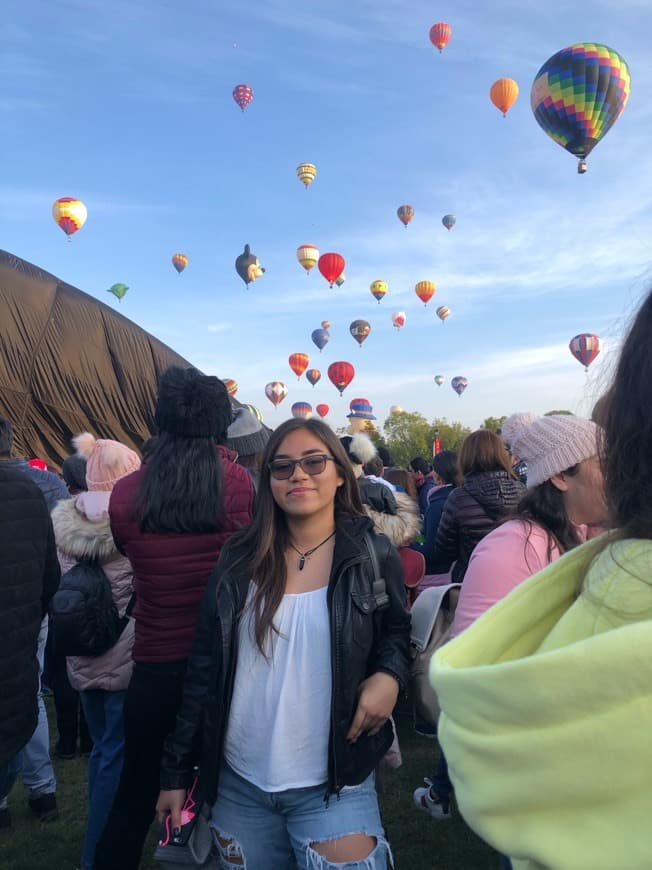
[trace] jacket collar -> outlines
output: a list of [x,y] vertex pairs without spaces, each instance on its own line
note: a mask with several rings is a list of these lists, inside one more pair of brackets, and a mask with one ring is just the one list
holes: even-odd
[[340,517],[336,522],[336,532],[332,568],[333,577],[343,563],[351,559],[366,555],[364,540],[365,532],[370,531],[375,527],[370,517],[347,517]]

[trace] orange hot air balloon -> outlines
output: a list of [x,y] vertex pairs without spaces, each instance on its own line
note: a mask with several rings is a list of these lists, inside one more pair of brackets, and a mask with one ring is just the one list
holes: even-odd
[[189,261],[187,256],[181,253],[177,253],[172,256],[171,261],[174,267],[179,274],[187,267]]
[[320,272],[329,283],[332,289],[333,284],[345,270],[345,259],[338,253],[329,252],[320,256],[318,262],[318,267]]
[[321,379],[321,372],[317,369],[308,369],[306,373],[306,377],[309,382],[314,387],[317,382]]
[[61,197],[55,201],[52,207],[52,215],[54,220],[57,224],[69,237],[80,229],[86,221],[87,217],[87,209],[85,205],[81,200],[71,197]]
[[321,418],[323,418],[328,415],[330,409],[327,404],[318,404],[316,407],[316,411]]
[[292,371],[296,374],[298,379],[300,379],[301,375],[305,372],[309,364],[309,356],[304,353],[298,352],[290,355],[288,362]]
[[319,259],[319,251],[316,246],[309,244],[305,244],[298,247],[296,253],[297,259],[308,274],[312,268],[316,265]]
[[328,376],[330,380],[337,389],[341,395],[354,378],[355,372],[353,365],[348,362],[342,361],[336,361],[331,364],[328,369]]
[[235,396],[238,390],[238,383],[233,379],[227,378],[222,380],[230,397]]
[[409,205],[401,205],[397,210],[397,216],[406,228],[414,216],[414,208]]
[[490,98],[492,102],[502,113],[504,118],[509,110],[517,100],[519,93],[519,88],[517,82],[510,78],[500,78],[491,86],[490,93]]
[[415,292],[419,299],[426,305],[434,295],[436,291],[435,283],[431,281],[420,281],[415,286]]
[[431,27],[429,34],[430,40],[434,46],[438,48],[439,52],[441,53],[443,49],[450,41],[452,34],[452,29],[451,25],[445,22],[438,22]]

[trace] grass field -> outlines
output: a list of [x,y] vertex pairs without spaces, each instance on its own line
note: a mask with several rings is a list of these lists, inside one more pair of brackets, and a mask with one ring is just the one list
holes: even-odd
[[[398,725],[404,761],[402,769],[387,772],[382,810],[387,833],[394,853],[396,870],[498,870],[498,856],[470,831],[455,809],[451,820],[436,822],[412,808],[412,792],[433,769],[436,758],[436,742],[415,736],[408,718],[399,718]],[[60,819],[44,826],[33,818],[27,806],[27,795],[19,781],[9,798],[14,830],[0,832],[0,867],[4,870],[75,870],[79,865],[80,850],[84,832],[86,805],[86,762],[83,758],[70,761],[55,761]],[[156,866],[151,858],[155,831],[151,837],[152,847],[146,850],[141,866],[142,870],[153,870]]]

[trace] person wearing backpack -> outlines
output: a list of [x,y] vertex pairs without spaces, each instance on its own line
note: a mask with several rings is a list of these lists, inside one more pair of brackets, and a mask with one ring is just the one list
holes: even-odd
[[[51,514],[63,572],[75,571],[90,583],[108,583],[118,617],[123,617],[133,594],[132,569],[129,560],[118,551],[111,532],[108,510],[110,496],[116,481],[140,468],[140,459],[134,451],[117,441],[95,438],[91,433],[84,433],[72,439],[77,452],[86,458],[86,481],[89,491],[80,493],[72,500],[59,502]],[[67,661],[70,684],[78,691],[93,742],[88,769],[88,818],[81,858],[81,870],[92,870],[97,842],[106,822],[119,781],[124,755],[124,702],[132,670],[133,620],[127,619],[114,645],[102,654],[95,656],[69,656]],[[66,576],[64,572],[60,589],[53,601],[51,623],[55,650],[58,642],[57,598],[65,594]],[[95,624],[96,614],[88,611],[98,599],[86,600],[87,613],[80,609],[76,617],[82,622],[78,635],[83,635],[83,628]],[[100,621],[106,623],[108,618],[99,615]],[[81,574],[90,565],[90,573]],[[94,639],[84,635],[87,642]]]

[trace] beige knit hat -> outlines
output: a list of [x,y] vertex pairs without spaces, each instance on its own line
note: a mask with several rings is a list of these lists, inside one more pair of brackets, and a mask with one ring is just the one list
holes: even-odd
[[511,446],[513,452],[527,464],[527,487],[532,488],[575,465],[598,454],[598,426],[591,421],[570,415],[552,415],[538,418],[513,432]]

